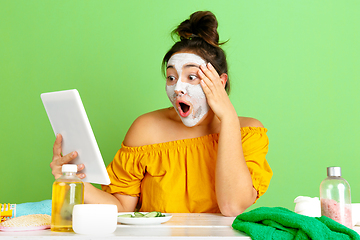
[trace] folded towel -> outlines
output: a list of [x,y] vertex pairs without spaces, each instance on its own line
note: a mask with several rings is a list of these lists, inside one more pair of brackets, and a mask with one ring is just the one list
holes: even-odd
[[234,229],[242,231],[246,233],[254,240],[262,239],[264,240],[269,239],[294,239],[298,240],[303,239],[318,239],[331,240],[329,239],[338,240],[352,240],[350,239],[360,240],[359,234],[353,230],[348,228],[325,216],[319,217],[310,217],[298,214],[287,209],[279,207],[269,208],[271,207],[261,207],[242,214],[236,217],[232,225]]
[[18,217],[26,215],[35,214],[44,214],[51,215],[52,203],[52,201],[50,200],[42,200],[44,201],[36,202],[30,202],[18,204],[16,204],[15,216],[13,217]]

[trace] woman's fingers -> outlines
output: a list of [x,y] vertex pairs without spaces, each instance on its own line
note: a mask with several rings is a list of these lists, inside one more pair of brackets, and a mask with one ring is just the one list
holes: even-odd
[[[52,168],[52,173],[56,179],[57,178],[60,177],[62,173],[61,174],[62,165],[70,162],[78,156],[76,155],[78,155],[76,151],[70,153],[64,156],[62,156],[62,150],[61,146],[62,140],[62,136],[61,134],[57,134],[53,147],[53,156],[52,161],[50,164],[51,170]],[[80,171],[85,168],[83,164],[79,164],[78,167],[78,171]]]
[[210,62],[206,65],[202,65],[201,64],[200,69],[209,80],[214,84],[218,86],[220,86],[222,85],[220,77],[216,70],[212,65]]
[[80,171],[84,169],[85,168],[84,164],[78,164],[77,166],[77,170]]
[[58,164],[59,165],[61,165],[69,163],[71,161],[76,158],[78,154],[77,153],[75,150],[74,152],[72,152],[66,155],[65,156],[58,159],[57,158]]
[[[63,157],[60,156],[60,157],[53,156],[53,159],[51,163],[50,162],[50,166],[52,170],[52,173],[56,179],[57,178],[61,175],[61,169],[63,164],[67,164],[68,163],[77,157],[77,152],[75,151],[73,152],[68,154]],[[84,168],[83,166],[82,169]],[[79,170],[79,167],[78,168]]]
[[203,86],[206,85],[203,89],[204,91],[207,95],[213,93],[211,94],[215,95],[219,94],[218,91],[223,92],[221,91],[225,91],[224,88],[222,81],[215,68],[209,63],[208,62],[207,66],[203,65],[200,66],[200,68],[198,72],[200,79],[204,82],[200,84]]
[[53,147],[53,158],[56,157],[61,157],[61,153],[62,151],[61,146],[62,140],[62,136],[61,134],[57,134]]
[[200,70],[199,71],[199,77],[200,75],[202,85],[205,85],[205,89],[203,89],[205,93],[209,92],[210,94],[211,90],[211,89],[213,85],[212,81]]
[[204,81],[205,80],[201,80],[200,84],[206,96],[209,96],[211,93],[211,91]]
[[213,82],[213,78],[214,78],[213,74],[205,65],[201,65],[200,68],[199,73],[200,77],[204,80],[206,84],[209,84]]
[[[62,140],[62,136],[61,134],[57,134],[55,142],[53,148],[53,158],[51,163],[50,164],[51,170],[52,168],[52,173],[56,179],[61,176],[62,172],[62,166],[63,164],[67,164],[73,160],[78,156],[78,153],[75,151],[68,154],[64,156],[62,156],[62,150],[61,146]],[[85,168],[84,164],[78,164],[77,167],[78,172],[84,169]],[[83,173],[78,173],[77,176],[81,179],[85,178],[87,176]]]
[[76,174],[78,178],[83,179],[84,179],[86,175],[83,173],[79,173],[81,174]]
[[225,86],[227,79],[227,74],[223,75],[220,77],[214,67],[208,62],[207,66],[201,64],[198,74],[200,79],[201,79],[200,83],[203,90],[206,96],[209,105],[217,117],[221,120],[225,116],[229,115],[229,113],[234,112],[234,109],[227,94],[225,90]]
[[[77,165],[78,171],[78,172],[84,169],[85,165],[84,167],[84,164],[79,164]],[[78,173],[77,176],[81,179],[85,178],[86,175],[83,173]]]

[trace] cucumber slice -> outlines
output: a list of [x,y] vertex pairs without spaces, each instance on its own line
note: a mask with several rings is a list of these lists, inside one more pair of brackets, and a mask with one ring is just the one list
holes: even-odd
[[157,212],[156,218],[157,217],[165,217],[165,215],[160,212]]
[[154,211],[152,212],[147,213],[143,216],[149,218],[154,217],[158,217],[159,212]]
[[143,214],[139,212],[134,212],[134,217],[137,218],[144,217],[144,214]]
[[119,217],[130,218],[134,216],[131,214],[124,214],[122,215],[117,216]]
[[148,218],[161,217],[165,217],[165,215],[160,212],[154,211],[153,212],[149,212],[144,214],[139,212],[134,212],[133,216],[132,214],[126,214],[118,215],[118,217],[133,218]]

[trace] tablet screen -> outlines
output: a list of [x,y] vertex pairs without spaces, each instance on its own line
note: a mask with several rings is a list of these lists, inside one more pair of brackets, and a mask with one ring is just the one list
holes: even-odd
[[62,147],[62,154],[65,155],[73,151],[77,151],[78,155],[71,163],[76,164],[84,163],[85,167],[81,172],[85,173],[86,177],[82,179],[84,182],[88,182],[107,185],[111,183],[102,157],[97,143],[91,127],[78,91],[75,89],[72,90],[44,93],[40,95],[55,135],[59,133],[63,136]]

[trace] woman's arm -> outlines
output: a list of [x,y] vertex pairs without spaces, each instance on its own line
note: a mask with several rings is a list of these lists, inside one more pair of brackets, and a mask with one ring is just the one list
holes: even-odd
[[224,88],[227,78],[226,73],[219,76],[214,68],[209,63],[208,66],[201,66],[199,73],[201,80],[201,85],[206,95],[209,105],[214,113],[220,119],[220,132],[215,176],[215,189],[218,203],[221,213],[226,216],[236,216],[242,213],[247,208],[253,204],[257,196],[257,192],[253,186],[252,179],[243,154],[242,144],[239,119],[233,106]]
[[[236,216],[244,211],[255,202],[257,195],[257,191],[254,189],[252,179],[243,154],[239,118],[229,118],[221,119],[221,126],[219,140],[216,173],[216,190],[217,198],[221,212],[225,215],[230,216]],[[233,129],[240,129],[237,131]]]
[[84,196],[85,201],[84,202],[88,204],[112,204],[117,205],[118,209],[118,212],[132,212],[134,211],[138,201],[138,197],[135,197],[127,195],[117,194],[119,193],[111,194],[106,192],[93,186],[92,184],[88,183],[84,183],[85,187]]
[[[113,204],[117,205],[119,212],[127,212],[134,211],[138,201],[138,197],[134,197],[126,195],[116,194],[111,194],[101,190],[95,187],[90,183],[84,183],[85,187],[84,192],[84,202],[90,204],[88,203],[97,204]],[[50,166],[52,170],[52,173],[56,179],[62,175],[61,170],[63,164],[66,164],[77,157],[77,152],[73,152],[68,154],[64,156],[61,155],[62,149],[61,150],[62,135],[58,134],[55,141],[53,148],[53,157]],[[78,164],[78,171],[80,171],[86,167],[82,164]],[[85,178],[85,174],[81,173],[76,175],[81,179]]]

